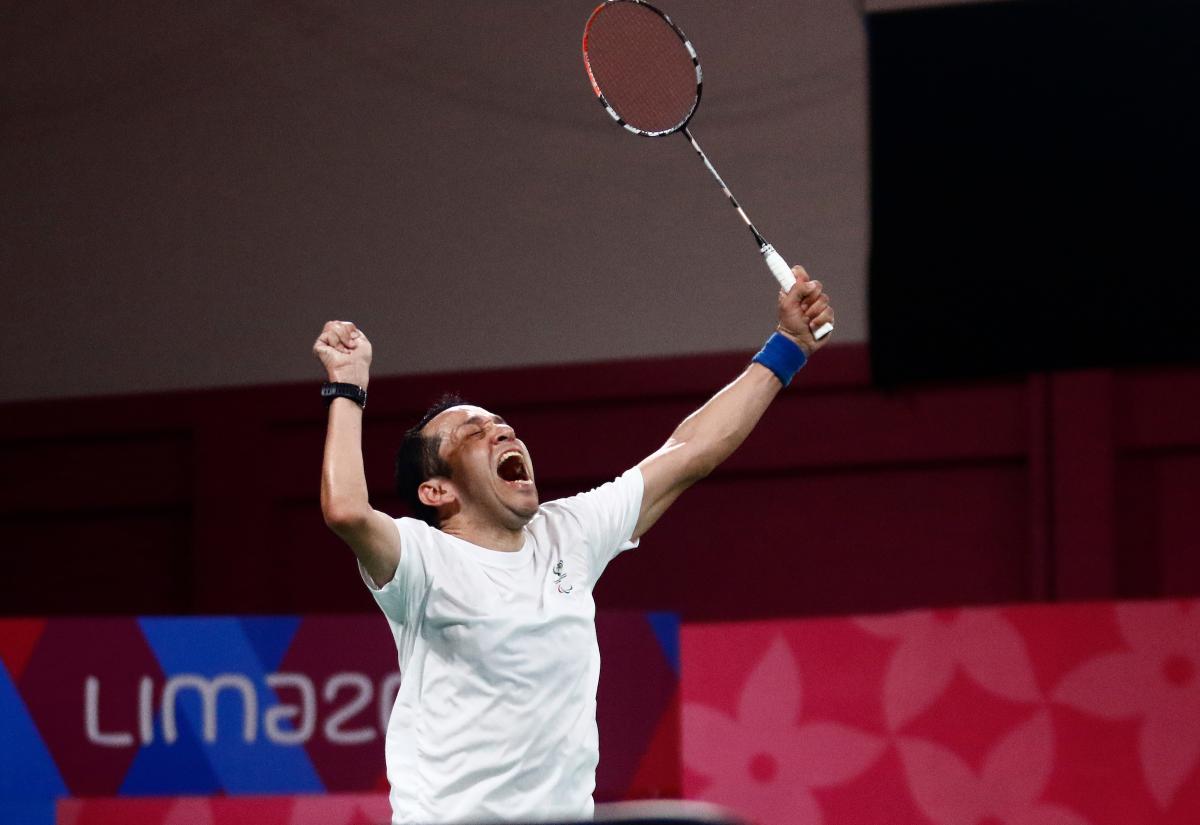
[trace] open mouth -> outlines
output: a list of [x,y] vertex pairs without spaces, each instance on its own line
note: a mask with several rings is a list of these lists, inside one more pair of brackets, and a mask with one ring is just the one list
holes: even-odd
[[528,487],[532,485],[530,474],[524,455],[519,450],[509,450],[501,455],[497,465],[497,474],[502,480],[511,485],[520,488]]

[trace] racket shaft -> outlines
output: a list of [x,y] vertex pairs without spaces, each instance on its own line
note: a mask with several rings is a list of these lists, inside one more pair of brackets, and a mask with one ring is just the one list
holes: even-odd
[[[789,266],[779,253],[762,237],[706,155],[688,129],[684,128],[682,132],[742,219],[750,230],[768,268],[784,292],[790,291],[795,283],[795,278]],[[833,330],[833,324],[826,323],[812,333],[817,340],[824,338]]]
[[757,245],[761,248],[768,244],[753,224],[694,137],[685,126],[681,131],[721,189],[753,235]]

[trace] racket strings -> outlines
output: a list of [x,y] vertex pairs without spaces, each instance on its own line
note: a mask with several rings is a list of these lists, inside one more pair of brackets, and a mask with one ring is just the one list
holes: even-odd
[[697,103],[698,87],[695,64],[681,37],[658,13],[635,3],[614,3],[604,7],[596,14],[589,27],[585,44],[586,59],[593,81],[607,103],[625,123],[643,132],[660,132],[677,128],[687,120]]

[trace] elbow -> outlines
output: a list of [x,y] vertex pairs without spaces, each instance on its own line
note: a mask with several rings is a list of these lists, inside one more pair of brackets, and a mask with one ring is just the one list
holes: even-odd
[[325,523],[332,531],[340,535],[354,532],[369,520],[370,509],[359,504],[339,501],[323,502],[322,511]]

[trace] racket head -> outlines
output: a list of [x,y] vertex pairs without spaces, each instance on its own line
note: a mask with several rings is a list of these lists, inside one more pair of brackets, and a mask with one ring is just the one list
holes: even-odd
[[668,135],[683,129],[691,119],[699,105],[702,91],[702,73],[695,49],[684,34],[666,14],[643,0],[608,0],[595,8],[585,26],[582,45],[584,63],[592,88],[603,107],[618,124],[634,134],[653,137]]

